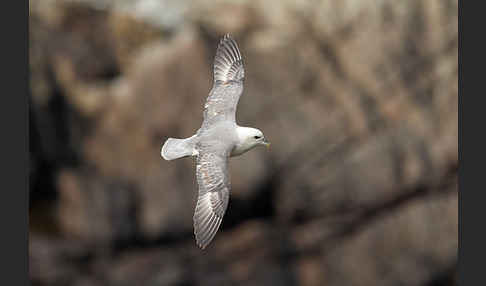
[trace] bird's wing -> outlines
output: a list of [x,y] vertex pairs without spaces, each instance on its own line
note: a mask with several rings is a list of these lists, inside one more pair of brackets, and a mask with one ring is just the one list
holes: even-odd
[[198,246],[203,249],[211,242],[218,230],[227,207],[229,199],[230,185],[229,177],[227,167],[227,162],[228,158],[226,153],[201,150],[197,158],[196,169],[197,182],[199,187],[198,198],[193,219],[194,223],[194,232]]
[[204,119],[203,126],[222,120],[226,120],[235,121],[236,106],[243,91],[244,70],[242,57],[235,39],[234,41],[228,33],[221,40],[218,46],[214,62],[214,77],[213,86],[207,99],[204,108]]

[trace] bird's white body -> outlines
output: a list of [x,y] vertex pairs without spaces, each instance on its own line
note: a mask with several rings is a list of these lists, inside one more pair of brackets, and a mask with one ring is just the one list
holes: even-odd
[[261,131],[255,128],[248,127],[236,126],[234,135],[232,131],[224,132],[220,132],[219,128],[216,128],[207,132],[210,134],[202,134],[199,132],[191,137],[183,139],[179,139],[171,138],[165,142],[161,150],[161,156],[167,160],[171,160],[188,156],[198,156],[199,152],[196,144],[207,137],[211,138],[213,133],[221,133],[225,134],[225,138],[219,138],[226,141],[234,141],[234,146],[231,151],[230,156],[233,157],[241,155],[257,146],[262,145],[268,146],[269,143],[265,141],[263,134]]

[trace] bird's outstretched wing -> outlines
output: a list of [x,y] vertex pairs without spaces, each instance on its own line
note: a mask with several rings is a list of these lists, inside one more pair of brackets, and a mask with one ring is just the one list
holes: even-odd
[[235,121],[235,114],[238,101],[243,91],[244,70],[242,57],[235,39],[234,41],[228,33],[220,40],[214,61],[214,78],[213,85],[204,107],[204,119],[203,126],[222,120],[228,120]]
[[218,152],[201,151],[197,157],[196,170],[197,181],[199,187],[198,198],[193,219],[194,223],[194,232],[198,246],[203,249],[211,242],[218,230],[227,207],[229,199],[230,185],[229,177],[227,167],[227,162],[228,158],[226,154]]

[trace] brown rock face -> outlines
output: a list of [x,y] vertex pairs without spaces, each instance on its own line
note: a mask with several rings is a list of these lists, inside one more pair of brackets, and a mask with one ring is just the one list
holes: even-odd
[[[438,285],[455,285],[458,229],[457,191],[458,131],[457,1],[291,1],[159,1],[81,1],[33,1],[30,16],[30,63],[31,77],[30,114],[30,222],[30,276],[34,285]],[[197,189],[194,162],[189,158],[168,162],[160,158],[160,148],[167,137],[189,137],[200,127],[205,99],[212,85],[212,61],[220,35],[231,32],[239,42],[245,62],[245,89],[238,106],[237,118],[240,125],[258,127],[273,144],[269,152],[260,147],[230,161],[232,188],[229,206],[220,230],[208,248],[202,252],[194,243],[192,220]]]

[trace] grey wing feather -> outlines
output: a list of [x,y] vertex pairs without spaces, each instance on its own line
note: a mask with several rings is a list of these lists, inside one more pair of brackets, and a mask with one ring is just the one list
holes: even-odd
[[218,46],[214,62],[214,79],[213,86],[205,105],[203,126],[221,120],[230,120],[235,121],[236,106],[243,91],[244,72],[243,61],[240,51],[236,42],[227,33],[221,40]]
[[198,155],[196,167],[196,172],[199,189],[197,202],[194,215],[194,233],[196,238],[196,242],[199,247],[203,249],[211,242],[218,230],[221,223],[227,207],[229,199],[230,185],[227,167],[227,156],[224,154],[218,154],[215,152],[203,152]]

